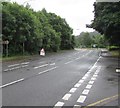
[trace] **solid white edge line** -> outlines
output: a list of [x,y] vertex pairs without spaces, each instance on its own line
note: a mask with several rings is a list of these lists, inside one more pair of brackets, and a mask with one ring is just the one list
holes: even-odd
[[24,78],[17,80],[3,85],[1,86],[0,87],[1,88],[3,88],[10,85],[20,82],[24,80]]

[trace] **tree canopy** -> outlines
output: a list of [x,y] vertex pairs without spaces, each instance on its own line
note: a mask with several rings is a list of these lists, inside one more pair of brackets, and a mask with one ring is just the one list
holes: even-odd
[[91,25],[88,26],[92,28],[93,28],[102,34],[104,34],[107,40],[112,44],[120,44],[119,37],[120,39],[120,2],[95,2],[94,5],[94,19]]
[[[40,10],[42,11],[37,11],[37,12],[30,8],[29,4],[25,7],[16,3],[4,2],[2,2],[2,40],[4,41],[8,40],[9,42],[9,54],[25,53],[23,52],[31,53],[38,52],[42,46],[43,47],[44,47],[46,51],[57,51],[60,49],[70,49],[74,48],[74,38],[72,28],[67,24],[66,20],[62,18],[54,13],[49,13],[44,9]],[[3,47],[3,50],[5,50],[5,44]]]

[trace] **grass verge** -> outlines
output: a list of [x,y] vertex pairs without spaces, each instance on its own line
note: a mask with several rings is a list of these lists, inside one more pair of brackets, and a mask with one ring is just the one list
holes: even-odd
[[119,50],[114,50],[116,51],[110,51],[111,55],[115,57],[116,57],[120,56],[119,54]]

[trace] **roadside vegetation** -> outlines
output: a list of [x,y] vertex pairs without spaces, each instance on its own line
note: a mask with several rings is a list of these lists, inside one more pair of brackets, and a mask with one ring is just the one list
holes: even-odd
[[22,55],[28,55],[38,54],[41,48],[43,48],[48,52],[56,52],[60,50],[67,50],[74,49],[74,47],[81,48],[106,48],[111,51],[112,55],[118,56],[119,55],[120,45],[120,39],[119,41],[120,35],[120,2],[95,2],[94,5],[94,19],[91,24],[85,26],[89,27],[87,28],[92,28],[96,30],[95,32],[83,32],[79,34],[81,35],[75,36],[73,34],[73,30],[69,25],[64,18],[62,18],[54,13],[48,13],[44,8],[40,11],[34,11],[28,3],[25,7],[16,3],[4,2],[2,2],[2,34],[0,34],[0,40],[2,44],[3,48],[3,57],[6,57],[6,55],[9,57],[18,56],[18,57]]
[[[56,52],[59,50],[69,49],[73,49],[75,45],[74,39],[73,32],[72,28],[67,24],[66,20],[62,18],[54,13],[49,13],[44,9],[43,9],[40,11],[34,11],[27,3],[26,7],[23,6],[16,3],[4,2],[2,2],[2,34],[0,35],[2,39],[3,47],[3,57],[6,56],[6,50],[8,50],[8,56],[32,54],[38,53],[41,48],[44,48],[46,52],[47,51],[52,52]],[[6,41],[10,42],[8,43],[10,44],[6,44]]]
[[105,48],[107,44],[107,42],[105,40],[104,35],[102,35],[95,31],[96,32],[83,32],[79,34],[81,35],[76,36],[75,40],[76,38],[76,47],[81,48]]
[[109,44],[109,50],[111,51],[115,50],[113,51],[118,53],[116,53],[117,55],[120,50],[120,2],[95,2],[94,5],[94,19],[90,25],[87,25],[87,27],[95,29],[97,31],[103,35],[104,35],[106,40]]

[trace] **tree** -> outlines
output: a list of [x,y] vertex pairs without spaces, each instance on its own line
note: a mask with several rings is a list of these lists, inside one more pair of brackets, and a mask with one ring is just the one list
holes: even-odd
[[120,32],[120,2],[95,2],[94,5],[94,13],[95,17],[91,25],[88,26],[93,28],[102,34],[104,34],[107,40],[112,44],[120,44],[119,38]]

